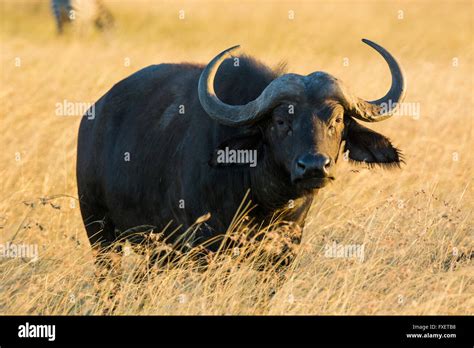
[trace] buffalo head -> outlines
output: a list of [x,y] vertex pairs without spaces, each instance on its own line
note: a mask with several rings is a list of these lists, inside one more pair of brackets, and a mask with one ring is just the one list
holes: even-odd
[[277,165],[285,171],[293,184],[305,190],[309,190],[322,187],[334,179],[334,167],[339,155],[342,144],[350,160],[388,166],[399,165],[401,160],[399,152],[386,137],[359,124],[355,119],[367,122],[377,122],[389,118],[397,104],[403,101],[405,93],[405,82],[402,70],[395,58],[382,47],[366,39],[362,41],[379,52],[388,64],[392,77],[391,88],[385,96],[375,101],[366,101],[353,95],[340,80],[324,72],[315,72],[305,76],[294,74],[285,74],[273,80],[256,99],[244,105],[229,105],[222,102],[216,95],[214,89],[214,78],[221,63],[240,46],[232,47],[217,55],[207,66],[202,73],[199,81],[198,92],[201,105],[210,117],[222,124],[228,126],[259,129],[263,141]]

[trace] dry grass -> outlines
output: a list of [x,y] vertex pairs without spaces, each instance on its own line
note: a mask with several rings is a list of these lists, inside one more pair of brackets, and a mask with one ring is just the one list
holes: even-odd
[[[92,257],[76,201],[75,164],[77,131],[80,118],[55,116],[55,104],[64,100],[94,102],[116,82],[144,66],[162,62],[196,61],[205,62],[222,49],[238,43],[247,51],[271,65],[287,59],[291,71],[301,74],[323,69],[346,81],[359,96],[374,100],[384,93],[389,83],[389,74],[383,60],[359,41],[364,36],[389,48],[403,63],[409,82],[407,101],[420,103],[421,118],[397,117],[372,127],[389,136],[404,152],[407,164],[400,171],[370,170],[341,163],[336,183],[322,191],[312,208],[297,261],[287,274],[288,278],[271,299],[267,295],[276,282],[272,273],[258,273],[250,267],[251,260],[242,260],[239,268],[234,257],[224,257],[203,274],[186,264],[148,277],[139,284],[133,282],[129,271],[144,260],[133,254],[125,257],[122,290],[116,298],[116,314],[472,314],[474,310],[473,250],[472,141],[472,2],[302,2],[296,5],[282,2],[178,2],[112,1],[108,3],[116,19],[116,28],[107,34],[73,33],[57,38],[46,2],[1,0],[1,43],[0,116],[2,132],[0,143],[0,242],[38,244],[39,260],[0,258],[0,314],[102,314],[107,283],[99,294],[94,290]],[[344,244],[364,244],[365,261],[324,257],[324,245],[333,241]],[[288,10],[295,10],[295,20],[288,20]],[[179,20],[177,12],[185,9],[185,20]],[[349,57],[350,66],[342,66],[343,57]],[[15,67],[15,58],[21,58],[21,67]],[[404,18],[398,20],[399,10],[403,10]],[[123,65],[126,58],[130,58],[130,66]],[[460,65],[453,66],[455,56]]]

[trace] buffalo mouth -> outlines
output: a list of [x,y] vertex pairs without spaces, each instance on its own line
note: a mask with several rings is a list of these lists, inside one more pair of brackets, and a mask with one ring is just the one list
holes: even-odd
[[335,179],[334,177],[330,176],[326,177],[316,177],[297,179],[294,180],[294,185],[300,189],[305,190],[310,190],[319,189],[324,187]]

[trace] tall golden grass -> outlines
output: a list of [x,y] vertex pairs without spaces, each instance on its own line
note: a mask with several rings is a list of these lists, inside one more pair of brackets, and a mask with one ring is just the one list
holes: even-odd
[[[96,288],[92,255],[78,209],[75,176],[76,139],[80,116],[56,116],[56,103],[67,101],[94,102],[118,81],[145,66],[166,62],[206,62],[223,49],[236,44],[272,67],[285,60],[290,71],[303,74],[322,69],[342,79],[361,97],[374,100],[386,92],[390,82],[388,69],[382,59],[359,41],[365,37],[380,43],[396,55],[404,67],[408,81],[407,102],[420,103],[420,118],[400,116],[370,127],[390,137],[404,152],[406,163],[400,171],[354,167],[342,161],[338,170],[338,180],[318,194],[307,221],[302,246],[281,284],[272,270],[257,272],[251,259],[224,254],[202,273],[188,261],[136,281],[133,270],[143,264],[144,258],[128,251],[124,257],[121,289],[113,300],[116,314],[472,314],[474,309],[473,251],[472,140],[472,1],[377,2],[373,1],[300,2],[258,1],[105,1],[115,17],[115,28],[104,33],[71,29],[66,35],[57,37],[47,1],[0,1],[1,30],[0,118],[2,133],[0,140],[0,243],[35,244],[39,249],[39,260],[0,257],[0,314],[102,314],[107,306],[111,280]],[[342,245],[364,244],[365,259],[325,257],[325,246],[335,241]],[[294,20],[287,18],[293,10]],[[178,18],[183,9],[184,19]]]

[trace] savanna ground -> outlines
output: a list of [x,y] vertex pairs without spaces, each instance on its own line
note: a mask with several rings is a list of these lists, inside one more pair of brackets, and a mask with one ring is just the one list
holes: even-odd
[[[0,257],[0,314],[101,314],[107,304],[107,281],[98,292],[94,282],[93,258],[79,212],[75,178],[76,139],[81,116],[56,116],[57,102],[94,102],[118,81],[150,63],[191,61],[206,63],[219,51],[236,44],[271,66],[287,60],[289,71],[305,74],[322,69],[344,80],[359,96],[372,101],[385,93],[391,80],[383,59],[359,40],[366,37],[388,48],[404,66],[408,82],[407,101],[420,106],[420,117],[400,116],[368,126],[388,136],[404,153],[406,164],[399,170],[380,170],[340,163],[337,181],[320,193],[311,210],[298,257],[273,297],[268,296],[274,275],[269,271],[264,276],[249,265],[252,261],[225,255],[204,274],[185,264],[144,278],[140,284],[133,280],[131,269],[139,266],[144,259],[132,253],[124,258],[122,288],[114,300],[118,314],[474,314],[472,157],[472,2],[443,1],[395,2],[307,2],[233,1],[187,2],[105,1],[115,18],[115,28],[102,34],[87,30],[74,30],[57,37],[47,1],[1,1],[0,157],[0,243],[38,245],[38,259]],[[325,246],[334,242],[343,245],[364,245],[364,259],[325,257]]]

